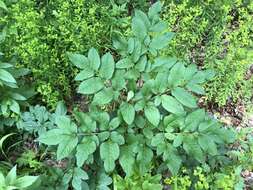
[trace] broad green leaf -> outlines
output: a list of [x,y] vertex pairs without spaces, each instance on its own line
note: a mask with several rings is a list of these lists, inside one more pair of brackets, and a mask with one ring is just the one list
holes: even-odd
[[[4,63],[0,62],[0,69],[4,69],[13,67],[13,65],[8,63]],[[1,2],[1,1],[0,0],[0,2]]]
[[136,15],[132,20],[132,30],[135,36],[139,38],[141,40],[143,40],[147,35],[147,29],[144,22],[139,18]]
[[98,105],[102,105],[110,103],[110,102],[113,98],[114,93],[112,88],[104,88],[104,89],[95,94],[94,98],[93,99],[93,103]]
[[134,38],[130,38],[128,41],[128,53],[131,54],[133,53],[135,45],[135,39]]
[[159,50],[164,48],[168,45],[169,41],[173,38],[174,34],[175,33],[168,33],[170,32],[164,34],[153,38],[149,46],[150,46],[150,48]]
[[14,185],[19,188],[22,189],[30,186],[39,178],[36,176],[23,176],[25,177],[21,177],[16,180]]
[[152,26],[150,29],[151,32],[162,32],[166,30],[168,28],[166,22],[162,21],[159,21],[159,22]]
[[87,180],[89,178],[86,172],[80,168],[74,168],[72,183],[72,188],[73,186],[75,190],[82,190],[82,180]]
[[162,5],[160,1],[157,2],[151,6],[151,7],[148,12],[148,15],[150,19],[154,19],[153,18],[158,16],[162,9]]
[[23,101],[27,100],[27,98],[21,94],[12,92],[8,93],[10,94],[11,98],[15,99],[13,100]]
[[149,29],[149,28],[151,24],[149,20],[149,19],[145,13],[139,10],[137,10],[135,11],[135,15],[138,19],[142,20],[142,21],[147,29]]
[[87,79],[93,76],[94,76],[94,71],[88,66],[84,68],[83,69],[81,72],[77,74],[74,80],[77,81],[81,81],[85,79]]
[[101,76],[102,77],[106,79],[111,79],[113,75],[114,71],[115,63],[113,57],[110,53],[106,53],[106,54],[102,56],[101,61],[101,66],[99,72]]
[[59,101],[57,104],[56,109],[55,111],[56,115],[66,115],[67,114],[67,110],[66,106],[63,101]]
[[6,184],[12,185],[12,183],[13,185],[17,177],[16,172],[16,166],[14,166],[8,173],[5,179]]
[[17,101],[13,100],[11,101],[11,105],[9,106],[10,110],[17,114],[21,113],[20,112],[20,107]]
[[119,127],[119,126],[121,122],[119,118],[117,117],[115,118],[114,118],[110,121],[109,125],[111,130],[113,130]]
[[205,111],[202,109],[198,109],[195,111],[190,113],[186,116],[185,123],[185,129],[183,130],[188,131],[195,131],[198,127],[201,122],[205,119]]
[[8,9],[4,2],[5,1],[0,0],[0,8],[5,9],[3,10],[8,11]]
[[173,142],[173,146],[175,147],[179,147],[182,143],[183,139],[183,135],[182,134],[178,134],[175,138]]
[[151,141],[151,145],[156,147],[157,146],[162,143],[164,143],[164,134],[163,133],[159,133],[157,134],[153,137]]
[[69,53],[67,54],[69,58],[72,63],[73,64],[77,67],[81,69],[86,69],[88,67],[89,63],[88,59],[83,55],[79,54]]
[[182,84],[183,82],[184,76],[184,72],[185,68],[183,63],[179,62],[177,63],[171,68],[170,73],[168,79],[169,84],[173,87],[176,87]]
[[177,175],[178,171],[179,171],[182,164],[182,160],[180,156],[172,152],[170,153],[168,154],[170,154],[170,158],[168,159],[166,163],[169,169],[172,174],[173,175]]
[[90,65],[93,69],[97,71],[99,69],[100,65],[100,57],[96,49],[95,48],[91,48],[88,53],[88,58]]
[[11,83],[16,83],[16,81],[12,75],[7,71],[3,69],[0,69],[0,80]]
[[104,85],[101,79],[97,77],[93,77],[95,78],[91,78],[84,81],[80,84],[78,89],[78,93],[85,94],[93,94],[97,92],[103,88],[104,86]]
[[60,160],[64,158],[69,156],[71,152],[72,152],[77,145],[78,143],[78,137],[74,135],[64,135],[64,140],[60,142],[56,152],[57,154],[57,160]]
[[76,134],[77,132],[77,126],[66,116],[62,116],[60,115],[56,117],[55,122],[59,128],[63,130],[65,132],[63,133],[72,134]]
[[147,172],[150,168],[151,162],[153,158],[153,151],[148,146],[144,145],[143,146],[139,148],[136,159],[138,161],[140,168],[140,172],[143,174]]
[[123,102],[120,107],[120,111],[125,122],[130,125],[131,124],[133,123],[135,116],[135,110],[133,106],[133,105],[130,104],[126,102]]
[[145,70],[147,63],[147,56],[145,55],[143,55],[138,61],[135,66],[136,69],[140,72],[146,71]]
[[114,170],[115,166],[115,160],[117,160],[120,154],[120,152],[118,144],[110,141],[109,141],[102,143],[100,146],[100,154],[101,158],[104,162],[104,167],[106,172],[110,172]]
[[154,64],[152,64],[152,70],[153,70],[157,68],[161,68],[161,66],[163,66],[167,68],[165,69],[169,69],[176,63],[177,59],[172,57],[157,57],[156,59],[155,57]]
[[46,131],[48,132],[42,134],[38,139],[39,142],[49,145],[56,145],[60,143],[60,142],[64,140],[63,138],[64,138],[62,134],[62,130],[58,129],[53,129],[49,131]]
[[178,115],[183,115],[185,113],[184,110],[183,106],[174,98],[170,96],[166,95],[162,95],[162,104],[163,108],[170,112],[175,114]]
[[193,92],[198,94],[203,95],[205,94],[204,88],[197,84],[190,83],[189,82],[186,86],[187,89]]
[[130,176],[132,175],[134,171],[133,168],[135,161],[135,153],[133,151],[131,146],[125,146],[121,148],[119,162],[121,166],[126,174],[126,176]]
[[149,105],[145,107],[144,112],[146,117],[151,124],[155,126],[158,126],[160,121],[160,113],[158,109],[155,106]]
[[133,62],[128,58],[126,58],[119,60],[116,64],[116,68],[121,69],[125,69],[130,68],[134,66]]
[[123,145],[125,142],[125,140],[123,136],[119,133],[115,131],[112,131],[111,133],[111,137],[110,137],[112,141],[120,145]]
[[77,165],[78,167],[82,167],[84,163],[88,158],[90,154],[94,153],[96,149],[96,143],[89,138],[85,138],[85,136],[81,143],[77,145],[76,154]]
[[178,87],[173,90],[172,91],[172,95],[181,103],[185,106],[191,108],[195,108],[197,107],[197,103],[195,97],[191,94],[182,88]]

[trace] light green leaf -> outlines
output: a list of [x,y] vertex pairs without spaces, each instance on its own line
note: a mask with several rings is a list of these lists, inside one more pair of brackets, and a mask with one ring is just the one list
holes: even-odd
[[56,145],[60,143],[60,142],[64,140],[63,137],[64,139],[62,132],[62,130],[58,129],[53,129],[51,130],[46,132],[41,135],[38,139],[39,142],[49,145]]
[[102,56],[101,65],[99,72],[101,76],[102,77],[106,79],[111,79],[113,75],[115,67],[115,63],[113,57],[110,53],[106,53],[106,54]]
[[139,18],[136,15],[132,20],[132,30],[135,36],[142,40],[147,36],[147,29],[144,22]]
[[139,10],[137,10],[135,11],[135,15],[138,19],[142,20],[142,21],[147,29],[149,29],[149,28],[151,24],[149,20],[149,19],[145,13]]
[[91,48],[88,53],[88,58],[90,65],[93,69],[97,71],[99,69],[100,65],[100,57],[96,49],[95,48]]
[[1,0],[0,1],[0,8],[5,9],[3,10],[8,11],[8,9],[4,2]]
[[111,133],[111,140],[116,143],[120,145],[123,145],[125,142],[125,140],[123,136],[119,133],[115,131],[114,131],[112,132]]
[[77,146],[78,142],[78,137],[73,135],[64,135],[64,140],[59,143],[59,145],[57,149],[57,160],[60,160],[64,158],[69,156],[70,154],[74,149]]
[[177,63],[171,68],[170,73],[168,79],[169,84],[173,87],[175,87],[181,85],[183,82],[184,76],[184,72],[185,68],[183,63],[179,62]]
[[75,190],[82,190],[82,180],[87,180],[89,178],[86,172],[80,168],[74,168],[72,183],[72,187],[73,186]]
[[21,113],[20,112],[20,107],[17,101],[13,100],[11,101],[10,110],[17,114]]
[[157,16],[158,16],[162,9],[162,5],[160,1],[157,2],[151,6],[151,7],[148,12],[148,15],[150,19],[152,19]]
[[125,146],[121,148],[121,151],[119,161],[120,164],[126,174],[126,176],[130,176],[132,175],[134,171],[133,168],[135,161],[135,153],[133,151],[131,146]]
[[182,143],[183,139],[183,135],[181,134],[180,134],[176,136],[173,142],[173,146],[175,147],[179,147]]
[[84,68],[81,72],[77,74],[74,80],[77,81],[81,81],[85,79],[87,79],[93,76],[94,76],[94,71],[88,66]]
[[134,66],[133,62],[128,58],[126,58],[119,60],[116,64],[116,68],[123,69],[125,69],[130,68]]
[[12,75],[7,71],[3,69],[0,69],[0,80],[11,83],[16,83],[16,81]]
[[151,105],[147,106],[146,106],[144,110],[145,115],[148,120],[152,125],[157,126],[159,125],[160,119],[160,114],[159,110],[154,106]]
[[101,158],[104,162],[104,167],[106,172],[110,172],[114,170],[115,166],[115,160],[117,160],[119,156],[120,152],[118,144],[110,141],[109,141],[102,143],[100,146],[100,154]]
[[77,125],[76,127],[75,123],[72,122],[69,117],[60,115],[58,115],[55,120],[55,122],[59,128],[63,130],[65,134],[76,134],[77,132]]
[[110,103],[113,98],[114,93],[112,88],[104,88],[104,89],[100,91],[96,94],[95,95],[93,99],[93,103],[97,105],[102,105]]
[[172,95],[181,103],[185,106],[190,108],[194,108],[198,107],[197,104],[195,97],[185,90],[182,88],[178,87],[173,90],[172,91]]
[[16,180],[14,185],[19,188],[21,189],[24,188],[31,186],[38,178],[37,176],[26,176],[19,178]]
[[162,95],[162,104],[163,108],[170,112],[175,114],[178,115],[183,115],[185,113],[184,110],[183,106],[174,98],[170,96],[166,95]]
[[77,165],[78,167],[82,167],[82,166],[87,159],[88,159],[89,155],[95,152],[96,148],[96,143],[89,138],[84,138],[81,143],[77,145],[76,153]]
[[6,184],[10,185],[14,184],[15,181],[17,177],[16,172],[16,166],[14,166],[8,173],[5,179]]
[[83,55],[79,54],[69,53],[67,54],[69,58],[72,63],[73,64],[77,67],[81,69],[86,69],[88,67],[89,63],[88,59]]
[[97,92],[103,88],[104,86],[104,85],[101,79],[97,77],[93,77],[95,78],[91,78],[84,81],[80,84],[78,89],[78,93],[85,94],[93,94]]
[[190,83],[189,82],[186,86],[187,89],[193,92],[198,94],[203,95],[205,94],[204,88],[197,84]]
[[150,48],[152,49],[156,49],[159,50],[165,48],[168,44],[170,40],[174,37],[174,33],[169,32],[164,34],[153,38],[150,44]]
[[123,118],[126,123],[130,125],[131,124],[133,123],[135,116],[135,111],[134,106],[126,102],[123,102],[120,107],[120,110]]

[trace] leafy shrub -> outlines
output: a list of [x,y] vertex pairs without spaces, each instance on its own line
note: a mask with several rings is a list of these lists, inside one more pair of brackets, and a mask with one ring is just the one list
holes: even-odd
[[252,46],[252,15],[253,5],[252,1],[246,1],[242,0],[234,1],[229,0],[223,1],[196,1],[190,0],[176,1],[173,0],[169,1],[165,1],[165,5],[163,17],[168,22],[170,30],[177,32],[176,36],[172,41],[168,49],[168,53],[182,57],[206,68],[212,69],[215,71],[216,75],[215,79],[208,83],[207,89],[207,98],[216,102],[223,106],[230,97],[235,101],[240,97],[248,98],[251,93],[252,84],[252,80],[245,81],[245,75],[251,63],[252,57],[252,50],[248,49]]
[[0,49],[9,56],[16,55],[19,61],[19,65],[27,67],[31,70],[37,86],[37,90],[42,96],[44,101],[50,106],[55,106],[59,99],[65,98],[67,99],[71,97],[71,92],[72,80],[76,70],[69,64],[68,59],[65,55],[67,51],[76,51],[86,53],[89,47],[93,46],[102,50],[110,48],[111,32],[115,26],[124,24],[124,20],[120,18],[122,14],[122,10],[115,7],[112,11],[110,4],[101,4],[94,1],[73,0],[63,1],[60,0],[52,1],[21,0],[14,3],[10,1],[7,3],[9,11],[5,16],[1,17],[0,22],[0,27],[4,26],[5,36],[5,43]]
[[[72,115],[60,115],[55,118],[54,127],[39,135],[38,141],[49,146],[57,146],[56,154],[57,160],[68,159],[68,173],[64,174],[65,183],[71,183],[74,189],[81,189],[92,185],[92,179],[94,175],[100,178],[96,171],[101,171],[103,175],[123,170],[126,177],[131,177],[136,169],[142,177],[156,165],[160,166],[164,162],[165,169],[176,175],[183,164],[197,165],[201,163],[210,162],[214,164],[223,160],[217,160],[218,157],[226,157],[226,145],[234,141],[234,132],[221,126],[218,122],[208,116],[202,109],[198,109],[197,100],[192,92],[203,95],[204,91],[201,86],[205,81],[213,77],[213,73],[209,71],[198,71],[195,65],[185,66],[183,62],[172,57],[164,56],[164,51],[174,34],[166,31],[166,24],[159,17],[162,3],[158,2],[151,7],[147,15],[141,11],[135,11],[135,15],[132,21],[132,36],[127,39],[123,36],[117,36],[114,40],[114,46],[119,55],[112,56],[109,52],[101,56],[95,48],[89,49],[87,57],[81,54],[69,53],[70,61],[81,70],[74,79],[80,82],[78,89],[79,93],[87,96],[87,112],[74,111]],[[106,186],[112,184],[107,180]]]

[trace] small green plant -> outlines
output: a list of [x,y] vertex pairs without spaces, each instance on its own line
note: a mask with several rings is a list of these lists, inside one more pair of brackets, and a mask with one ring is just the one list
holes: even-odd
[[4,125],[12,125],[14,120],[16,120],[16,116],[20,114],[20,104],[24,104],[26,100],[34,94],[33,90],[27,87],[20,78],[21,78],[29,73],[29,70],[25,69],[19,69],[15,68],[13,64],[8,63],[0,61],[0,118],[2,118],[0,122],[0,128],[2,129]]
[[9,172],[6,176],[0,171],[0,190],[9,190],[22,189],[26,188],[30,186],[36,181],[38,177],[34,176],[29,176],[17,177],[16,170],[16,166],[14,166]]
[[[91,177],[99,169],[109,174],[116,172],[121,168],[127,177],[133,176],[136,169],[141,177],[151,170],[155,160],[161,160],[171,174],[176,175],[183,164],[190,163],[194,166],[212,160],[215,164],[217,156],[225,156],[226,145],[234,142],[234,132],[221,126],[219,122],[209,117],[202,109],[198,109],[197,100],[194,94],[205,94],[201,86],[204,82],[212,78],[214,74],[210,71],[199,71],[195,65],[185,66],[184,62],[164,55],[164,51],[174,34],[166,31],[166,23],[160,19],[159,14],[163,5],[159,2],[151,7],[147,15],[143,11],[136,10],[132,22],[132,36],[127,39],[122,35],[116,36],[113,44],[118,55],[113,56],[110,52],[100,56],[95,48],[89,49],[87,57],[81,54],[68,53],[69,59],[81,71],[75,76],[75,81],[80,81],[77,91],[87,97],[87,112],[74,111],[72,115],[60,115],[55,118],[55,127],[39,135],[38,141],[44,144],[57,148],[56,153],[57,160],[67,159],[69,167],[68,180],[74,189],[81,189],[83,184],[90,186],[91,182]],[[88,166],[90,168],[85,171],[84,166]]]

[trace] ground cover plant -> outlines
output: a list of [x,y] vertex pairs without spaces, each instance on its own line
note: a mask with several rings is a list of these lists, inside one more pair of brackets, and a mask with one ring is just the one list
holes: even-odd
[[[235,190],[252,189],[253,139],[249,113],[249,121],[245,125],[235,126],[217,117],[205,103],[216,105],[225,105],[230,97],[234,102],[240,99],[250,101],[250,73],[248,73],[250,54],[248,50],[251,38],[250,17],[252,6],[250,2],[238,1],[234,4],[227,0],[223,7],[217,2],[209,1],[200,6],[199,2],[187,0],[181,2],[173,1],[136,1],[128,0],[106,1],[86,1],[82,0],[60,1],[8,1],[0,1],[1,52],[0,57],[0,190],[14,189],[37,190],[103,190],[112,189],[117,190],[190,189],[199,190],[216,189]],[[231,33],[225,34],[232,19],[226,20],[227,15],[240,14],[234,22],[241,22]],[[219,57],[221,52],[220,48],[226,47],[221,41],[228,38],[231,40],[223,57]],[[207,50],[203,59],[198,59],[201,49],[197,47],[200,42]],[[213,32],[210,26],[210,14],[214,14],[213,22],[217,28]],[[226,76],[232,67],[238,80]],[[209,35],[204,43],[202,37],[209,31]],[[247,78],[246,83],[241,83],[243,76]],[[247,61],[242,67],[239,61]],[[194,28],[198,21],[200,28]],[[192,28],[197,31],[189,32]],[[220,6],[218,10],[213,8]],[[173,28],[179,24],[179,28]],[[240,37],[241,41],[235,40]]]

